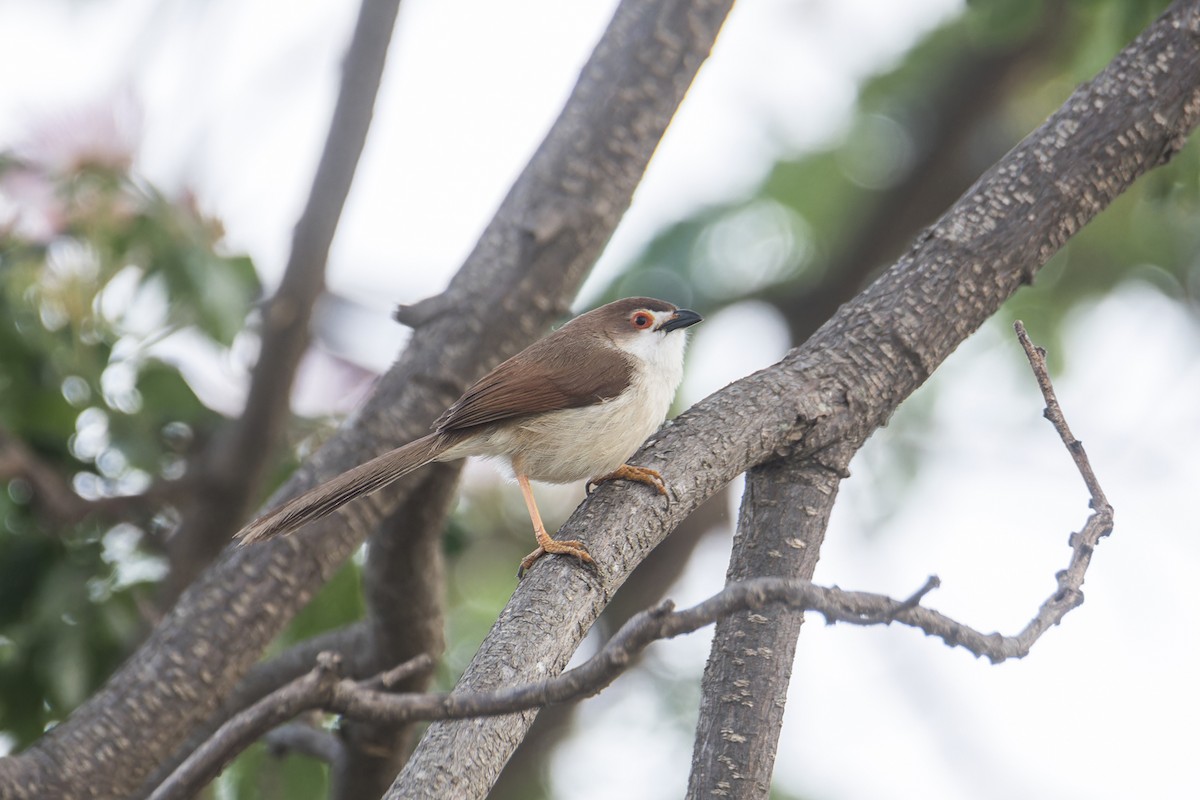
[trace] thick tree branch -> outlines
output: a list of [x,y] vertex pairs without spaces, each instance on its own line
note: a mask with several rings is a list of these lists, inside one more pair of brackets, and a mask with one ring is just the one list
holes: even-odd
[[[477,376],[529,343],[563,312],[624,212],[649,159],[711,45],[731,2],[705,3],[663,0],[623,4],[583,71],[566,107],[439,302],[456,313],[436,315],[416,330],[403,357],[379,382],[375,393],[349,426],[338,433],[277,493],[276,502],[424,433],[431,421]],[[294,614],[416,484],[416,475],[296,534],[253,548],[232,548],[190,587],[145,643],[100,692],[26,752],[0,762],[0,785],[15,796],[126,796],[207,717]]]
[[290,392],[298,366],[310,340],[309,328],[314,305],[323,291],[328,254],[368,134],[400,0],[363,0],[342,67],[341,80],[329,129],[305,207],[295,227],[290,252],[280,286],[263,311],[260,353],[252,375],[243,416],[223,432],[194,466],[199,472],[199,488],[185,508],[182,523],[166,543],[171,572],[162,585],[162,603],[169,606],[223,548],[250,508],[270,459],[274,456],[289,419]]
[[[719,786],[736,796],[767,795],[770,777],[803,615],[782,606],[731,615],[718,621],[701,686],[702,693],[688,797],[707,797]],[[734,583],[762,575],[811,580],[840,484],[854,449],[845,443],[806,459],[793,455],[749,470],[726,582]]]
[[[728,520],[725,492],[717,492],[676,528],[670,536],[641,562],[604,611],[597,624],[604,638],[621,628],[635,614],[659,602],[687,568],[697,544]],[[548,792],[541,785],[550,750],[564,738],[571,724],[576,705],[558,704],[541,710],[532,726],[506,765],[488,796],[489,800],[519,800]]]
[[[459,683],[462,691],[484,691],[561,670],[602,608],[637,563],[697,505],[746,468],[792,453],[804,456],[840,443],[860,444],[972,332],[988,318],[1076,232],[1142,174],[1165,161],[1182,146],[1200,116],[1200,11],[1194,2],[1178,2],[983,177],[882,276],[781,363],[742,380],[702,401],[654,437],[632,461],[660,470],[672,492],[669,506],[634,487],[603,486],[573,514],[559,536],[582,539],[600,567],[593,573],[560,561],[543,562],[523,581]],[[388,797],[481,796],[528,727],[532,712],[466,724],[434,722]]]

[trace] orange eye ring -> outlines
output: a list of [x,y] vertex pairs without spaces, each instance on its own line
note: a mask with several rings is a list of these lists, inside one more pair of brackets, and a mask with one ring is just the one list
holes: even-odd
[[642,330],[650,328],[654,322],[653,316],[644,311],[637,311],[632,314],[630,318],[630,323],[635,329]]

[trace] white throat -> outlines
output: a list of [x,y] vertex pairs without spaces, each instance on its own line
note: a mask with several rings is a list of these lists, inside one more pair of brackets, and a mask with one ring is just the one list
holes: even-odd
[[655,331],[647,331],[615,341],[617,347],[635,357],[637,365],[633,377],[634,388],[643,395],[647,408],[652,408],[660,423],[664,419],[683,377],[684,355],[688,336],[682,331],[669,332]]

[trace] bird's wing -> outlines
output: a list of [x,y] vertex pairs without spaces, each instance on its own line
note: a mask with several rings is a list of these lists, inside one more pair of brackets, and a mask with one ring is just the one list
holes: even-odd
[[569,343],[562,338],[551,335],[499,365],[468,389],[433,425],[439,433],[458,431],[475,426],[532,414],[578,407],[600,402],[617,396],[630,384],[634,367],[632,357],[602,341],[582,341]]

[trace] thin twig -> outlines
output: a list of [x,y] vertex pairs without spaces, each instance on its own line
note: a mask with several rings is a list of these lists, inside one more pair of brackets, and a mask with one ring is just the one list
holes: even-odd
[[362,688],[374,691],[387,691],[408,678],[430,671],[434,665],[434,660],[429,654],[422,654],[406,661],[389,670],[362,681],[358,683]]
[[1036,616],[1016,638],[1022,641],[1025,651],[1048,628],[1057,624],[1070,610],[1083,602],[1082,586],[1092,554],[1099,541],[1112,532],[1114,511],[1100,485],[1081,442],[1075,438],[1068,426],[1050,380],[1045,362],[1045,350],[1032,344],[1022,322],[1016,321],[1014,325],[1018,338],[1024,348],[1040,389],[1047,404],[1044,415],[1054,426],[1072,458],[1091,496],[1090,504],[1093,510],[1081,531],[1071,534],[1067,542],[1072,549],[1072,556],[1068,567],[1057,574],[1058,589],[1042,606]]
[[1098,511],[1106,508],[1111,516],[1111,508],[1088,459],[1082,443],[1074,437],[1066,421],[1050,380],[1045,361],[1046,351],[1032,343],[1022,322],[1018,320],[1014,324],[1014,328],[1027,356],[1047,405],[1043,414],[1054,426],[1071,455],[1091,495],[1093,507]]

